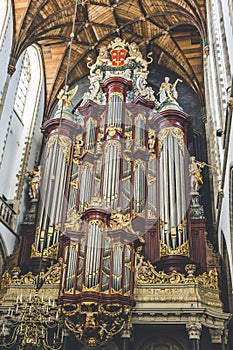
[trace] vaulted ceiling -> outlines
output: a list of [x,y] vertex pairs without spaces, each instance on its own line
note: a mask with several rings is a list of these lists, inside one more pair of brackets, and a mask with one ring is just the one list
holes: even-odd
[[16,62],[22,52],[33,43],[37,43],[41,48],[44,62],[46,83],[46,114],[50,113],[56,101],[56,95],[64,83],[67,67],[69,67],[68,84],[70,85],[84,76],[88,74],[87,61],[87,56],[96,57],[99,47],[112,41],[116,36],[120,36],[128,42],[136,41],[144,55],[152,50],[154,62],[171,70],[184,79],[194,91],[201,102],[203,101],[203,78],[202,47],[206,36],[205,21],[205,0],[102,0],[98,1],[86,0],[78,1],[77,12],[75,19],[74,36],[71,53],[69,61],[69,45],[75,7],[75,0],[14,0],[14,14],[15,18],[14,41],[12,52],[12,62]]

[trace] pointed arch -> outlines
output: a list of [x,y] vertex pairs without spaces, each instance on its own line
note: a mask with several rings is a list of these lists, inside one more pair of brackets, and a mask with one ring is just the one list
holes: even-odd
[[0,19],[0,50],[1,50],[4,39],[5,34],[8,24],[9,19],[10,17],[11,5],[11,1],[9,0],[1,0],[1,4]]

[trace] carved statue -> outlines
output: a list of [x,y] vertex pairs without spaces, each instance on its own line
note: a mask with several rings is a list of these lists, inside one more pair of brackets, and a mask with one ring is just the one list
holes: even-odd
[[83,96],[83,100],[81,105],[84,105],[87,101],[88,100],[92,100],[96,102],[97,103],[101,103],[102,94],[101,92],[100,83],[103,78],[103,73],[100,69],[96,69],[95,74],[93,73],[89,76],[90,82],[90,84],[89,91],[84,94]]
[[87,63],[87,67],[90,68],[90,75],[91,77],[95,75],[94,73],[96,69],[100,66],[108,65],[108,63],[110,63],[109,55],[108,50],[106,46],[101,46],[99,49],[99,55],[98,55],[95,63],[93,64],[92,62],[94,61],[89,57],[87,58],[89,62]]
[[65,231],[69,231],[67,230],[74,231],[79,231],[81,230],[82,222],[82,218],[81,220],[82,213],[78,212],[77,212],[74,210],[72,214],[67,218],[65,225]]
[[152,88],[147,86],[147,77],[149,72],[147,71],[145,72],[143,71],[139,71],[135,73],[136,83],[135,81],[134,95],[136,96],[140,95],[141,96],[147,100],[151,101],[155,101],[154,92]]
[[82,139],[82,135],[80,135],[77,137],[76,138],[74,150],[74,158],[79,158],[81,154],[81,150],[84,144],[84,141]]
[[169,82],[170,80],[170,78],[169,77],[165,77],[165,81],[161,84],[158,95],[160,96],[160,103],[162,103],[166,101],[176,101],[178,97],[178,94],[176,90],[176,86],[178,82],[182,82],[182,80],[180,79],[176,79],[176,80],[173,84]]
[[201,174],[201,170],[206,164],[203,162],[199,162],[195,160],[195,156],[192,156],[191,158],[190,156],[191,162],[189,166],[190,180],[191,188],[191,192],[197,193],[201,184],[203,184],[203,179]]
[[155,151],[155,144],[156,140],[155,137],[155,132],[154,130],[150,130],[148,134],[148,144],[149,152],[154,153]]
[[61,89],[57,96],[58,100],[58,108],[60,111],[63,107],[68,108],[71,106],[71,100],[73,99],[77,92],[79,88],[77,84],[73,89],[69,90],[69,86],[67,85],[66,84],[65,89]]
[[130,215],[128,214],[124,215],[121,211],[121,208],[116,208],[118,209],[114,212],[112,212],[110,219],[110,226],[115,229],[123,228],[123,229],[127,231],[134,232],[134,231],[131,224]]
[[148,64],[150,64],[153,60],[151,56],[152,54],[152,52],[151,52],[146,56],[149,58],[149,62],[145,60],[142,56],[142,54],[139,49],[138,45],[134,42],[132,42],[132,43],[128,45],[129,49],[129,54],[128,61],[133,60],[136,62],[140,63],[140,65],[142,69],[142,71],[146,72],[147,70]]
[[29,193],[30,197],[35,200],[38,199],[38,194],[39,186],[41,175],[41,166],[39,166],[37,170],[35,169],[32,170],[28,172],[29,178],[30,179],[29,184],[30,188]]

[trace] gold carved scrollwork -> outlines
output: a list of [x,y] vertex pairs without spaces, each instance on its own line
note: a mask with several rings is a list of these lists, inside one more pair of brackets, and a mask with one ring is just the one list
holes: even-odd
[[139,159],[137,160],[135,160],[133,167],[134,172],[139,165],[141,166],[144,171],[145,169],[145,162],[143,160]]
[[94,347],[105,343],[124,328],[130,328],[130,320],[131,306],[127,305],[109,304],[99,304],[95,302],[83,302],[80,304],[64,304],[61,309],[63,314],[65,317],[65,323],[68,329],[74,334],[78,341],[90,347]]
[[119,141],[115,140],[108,140],[106,143],[105,149],[104,152],[106,155],[107,149],[111,146],[113,146],[117,148],[120,153],[121,147],[121,143]]
[[164,140],[168,137],[169,133],[171,133],[173,137],[177,139],[178,144],[183,154],[184,150],[184,132],[180,129],[176,127],[169,127],[164,129],[163,129],[159,132],[158,137],[158,156],[160,157],[161,152]]
[[156,182],[156,177],[151,175],[152,174],[148,174],[147,177],[148,186],[149,185],[151,185]]
[[65,231],[79,231],[81,230],[82,222],[83,222],[81,218],[82,214],[83,213],[78,212],[74,209],[67,218],[65,225]]
[[35,247],[34,242],[31,247],[31,256],[29,257],[34,258],[41,257],[41,255],[42,253],[38,251]]
[[93,219],[95,220],[90,220],[88,223],[89,226],[94,225],[96,225],[100,227],[103,227],[103,222],[101,220]]
[[31,258],[41,257],[42,256],[47,258],[56,259],[57,259],[58,251],[58,243],[56,243],[49,247],[44,249],[43,252],[40,252],[36,249],[34,244],[32,244],[31,251]]
[[216,269],[211,270],[207,273],[206,271],[202,275],[194,276],[195,269],[190,264],[186,266],[186,270],[188,274],[187,276],[178,272],[174,270],[169,276],[163,271],[156,271],[156,268],[152,265],[150,261],[145,261],[144,255],[136,254],[137,260],[135,271],[135,282],[140,285],[151,284],[189,284],[191,283],[198,284],[206,288],[217,290],[218,288],[218,273]]
[[82,139],[82,135],[77,135],[79,136],[76,136],[74,148],[73,162],[77,165],[79,165],[79,159],[81,155],[82,151],[82,148],[84,144],[84,141]]
[[49,152],[51,148],[55,143],[57,140],[58,145],[60,146],[67,161],[68,163],[70,155],[71,139],[68,137],[63,135],[59,135],[57,134],[55,135],[50,136],[48,141],[47,146],[46,154],[48,157]]
[[188,256],[189,258],[190,254],[189,247],[189,242],[187,241],[175,249],[173,249],[161,241],[160,242],[160,256],[175,255],[179,255]]
[[[19,267],[14,267],[10,273],[8,270],[3,274],[2,279],[2,283],[1,287],[3,288],[7,288],[9,284],[18,285],[35,285],[36,279],[37,281],[38,275],[34,276],[30,270],[27,274],[19,276],[21,271]],[[40,277],[42,280],[44,284],[59,284],[60,280],[61,269],[61,265],[62,259],[58,259],[60,260],[55,264],[50,267],[46,273],[41,272]]]
[[113,211],[110,217],[110,227],[114,229],[123,229],[127,232],[135,233],[134,232],[134,230],[132,226],[132,221],[129,213],[127,214],[123,214],[121,208],[119,208],[115,211]]
[[124,98],[124,97],[122,93],[115,91],[116,92],[112,92],[109,96],[109,100],[114,96],[118,96],[123,102]]

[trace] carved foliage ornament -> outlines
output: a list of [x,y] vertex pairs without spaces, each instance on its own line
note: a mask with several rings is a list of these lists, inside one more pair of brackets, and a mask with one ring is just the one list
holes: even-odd
[[35,258],[43,256],[44,257],[53,259],[57,259],[58,253],[58,243],[56,243],[49,247],[44,249],[43,252],[38,251],[35,247],[34,243],[33,242],[31,249],[31,258]]
[[179,255],[188,256],[189,258],[190,254],[189,247],[189,242],[187,241],[175,249],[173,249],[166,244],[161,241],[160,242],[160,256],[175,255]]
[[160,158],[160,156],[163,145],[164,140],[167,138],[170,133],[177,141],[182,153],[184,152],[184,134],[182,130],[178,128],[174,127],[169,127],[161,130],[158,135],[158,153]]
[[[14,267],[10,272],[6,270],[2,277],[2,282],[1,287],[2,289],[7,288],[10,284],[15,285],[35,285],[36,282],[38,278],[38,275],[34,276],[30,270],[27,274],[19,276],[21,271],[19,267]],[[43,283],[46,284],[57,284],[60,282],[61,266],[61,259],[59,259],[58,263],[55,264],[50,267],[46,273],[41,272],[40,275],[40,279],[42,279]]]
[[187,266],[186,270],[189,274],[186,276],[174,270],[172,274],[168,275],[163,271],[157,272],[155,268],[149,261],[145,261],[144,256],[137,254],[137,262],[135,272],[135,282],[142,285],[149,284],[188,284],[190,283],[199,284],[206,288],[214,289],[218,289],[218,273],[216,269],[210,270],[208,273],[206,272],[201,275],[195,277],[193,274],[193,268],[190,268]]
[[123,330],[123,328],[129,328],[131,307],[127,305],[113,304],[100,304],[93,302],[84,302],[80,304],[62,304],[61,310],[65,318],[65,324],[70,331],[73,332],[78,341],[90,347],[94,347],[106,343],[111,338]]
[[70,151],[71,143],[72,143],[70,138],[66,136],[57,134],[55,135],[50,136],[47,144],[46,157],[46,159],[49,154],[51,147],[55,145],[55,142],[57,142],[61,149],[67,161],[69,160]]

